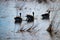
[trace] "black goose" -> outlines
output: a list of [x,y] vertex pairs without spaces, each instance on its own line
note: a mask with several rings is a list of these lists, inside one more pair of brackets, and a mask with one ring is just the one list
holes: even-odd
[[47,3],[49,1],[45,0],[36,0],[39,2],[37,3],[43,3],[41,2]]
[[47,3],[47,0],[42,0],[46,3]]
[[33,17],[32,15],[28,15],[25,17],[27,17],[26,21],[27,19],[27,22],[33,22],[34,21],[34,13],[33,11]]
[[42,19],[49,19],[49,17],[50,11],[46,11],[49,13],[43,14],[42,15]]
[[14,18],[15,19],[15,23],[22,23],[21,13],[19,14],[21,15]]
[[42,0],[36,0],[39,2],[37,3],[42,3]]

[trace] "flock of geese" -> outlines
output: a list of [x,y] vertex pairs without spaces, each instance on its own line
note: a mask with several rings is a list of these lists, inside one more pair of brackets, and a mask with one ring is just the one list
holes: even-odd
[[[25,21],[27,21],[27,23],[34,22],[34,12],[32,12],[32,15],[29,15],[29,14],[25,16],[27,17]],[[45,19],[49,20],[49,18],[50,10],[47,10],[47,13],[40,15],[42,16],[42,20],[47,20]],[[19,12],[20,16],[17,16],[13,19],[15,19],[15,23],[17,23],[21,24],[23,20],[21,16],[21,12],[20,14]],[[25,31],[21,29],[20,31],[23,32],[21,31]],[[28,30],[29,31],[31,28],[28,29]]]
[[[24,21],[27,21],[29,24],[29,22],[33,22],[34,20],[34,12],[32,13],[33,15],[26,15],[27,19]],[[20,12],[20,16],[15,17],[14,20],[15,18],[15,23],[22,23],[23,19],[22,21],[21,14]]]

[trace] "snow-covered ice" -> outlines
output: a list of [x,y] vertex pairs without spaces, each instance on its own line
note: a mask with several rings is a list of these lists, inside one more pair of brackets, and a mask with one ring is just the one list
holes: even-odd
[[[10,1],[6,2],[0,2],[0,40],[51,40],[51,38],[49,34],[46,30],[49,26],[50,22],[50,20],[42,20],[41,17],[42,19],[41,15],[45,13],[47,9],[48,10],[49,9],[51,4],[42,4],[44,3],[39,4],[34,2],[17,2]],[[26,18],[25,16],[28,14],[32,15],[32,11],[33,12],[36,14],[34,15],[36,19],[35,18],[34,25],[34,26],[37,25],[37,27],[33,30],[36,31],[39,29],[40,29],[36,34],[34,33],[25,32],[21,33],[20,31],[20,33],[16,33],[16,31],[18,31],[22,26],[23,28],[23,29],[27,30],[29,28],[33,25],[33,23],[28,23],[25,21],[23,21],[21,25],[19,24],[15,24],[14,21],[14,17],[16,17],[16,12],[17,14],[16,7],[17,6],[19,6],[19,8],[17,8],[19,14],[21,11],[23,20],[27,19]],[[22,9],[23,10],[19,10],[20,6]]]

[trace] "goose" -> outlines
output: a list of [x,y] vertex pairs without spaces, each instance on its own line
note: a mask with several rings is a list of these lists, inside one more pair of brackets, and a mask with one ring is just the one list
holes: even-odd
[[36,0],[39,2],[37,3],[43,3],[41,2],[47,3],[49,1],[45,0]]
[[48,13],[42,14],[42,19],[49,19],[49,17],[50,11],[47,10]]
[[34,13],[33,11],[33,15],[26,15],[27,19],[25,20],[28,22],[33,22],[34,20]]
[[47,0],[42,0],[46,3],[47,3]]
[[15,23],[22,23],[21,13],[19,14],[21,15],[14,18],[15,19]]

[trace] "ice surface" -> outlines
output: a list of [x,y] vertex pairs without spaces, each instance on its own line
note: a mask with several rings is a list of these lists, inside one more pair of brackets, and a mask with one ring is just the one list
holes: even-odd
[[[45,13],[47,9],[48,10],[51,6],[52,7],[51,5],[53,4],[42,4],[44,3],[39,4],[34,2],[15,2],[9,1],[7,2],[0,2],[1,3],[0,6],[0,40],[51,40],[51,38],[49,34],[46,30],[48,27],[50,23],[50,20],[42,20],[41,17],[42,19],[41,15]],[[27,19],[26,18],[25,16],[28,14],[32,15],[33,10],[35,14],[36,15],[34,15],[36,19],[35,18],[34,24],[35,25],[33,26],[38,25],[34,30],[34,31],[38,31],[36,30],[40,29],[36,34],[34,33],[25,32],[21,33],[20,31],[20,33],[16,33],[19,29],[23,27],[23,29],[27,30],[29,28],[33,25],[33,23],[28,23],[25,21],[23,21],[21,25],[19,24],[15,24],[14,21],[14,16],[15,18],[17,13],[16,9],[16,6],[18,6],[17,10],[18,10],[18,13],[20,13],[21,11],[23,20]],[[22,9],[23,10],[19,10],[20,6]]]

